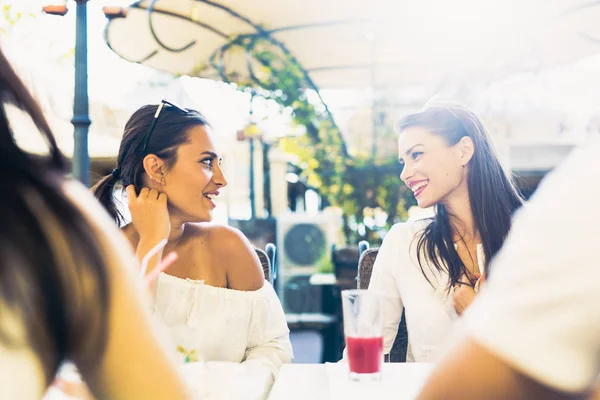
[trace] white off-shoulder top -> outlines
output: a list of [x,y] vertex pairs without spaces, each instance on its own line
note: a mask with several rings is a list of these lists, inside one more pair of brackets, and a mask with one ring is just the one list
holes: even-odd
[[289,331],[281,304],[271,285],[267,282],[257,291],[241,291],[207,285],[202,281],[198,281],[176,277],[163,273],[158,278],[154,315],[165,327],[173,342],[177,356],[182,363],[200,361],[226,361],[256,365],[267,368],[274,378],[282,364],[291,362],[293,356],[289,335]]

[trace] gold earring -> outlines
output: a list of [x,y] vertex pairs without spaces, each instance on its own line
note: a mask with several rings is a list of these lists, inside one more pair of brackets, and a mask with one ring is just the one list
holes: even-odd
[[148,173],[148,177],[153,181],[158,182],[156,183],[161,183],[163,182],[156,177]]

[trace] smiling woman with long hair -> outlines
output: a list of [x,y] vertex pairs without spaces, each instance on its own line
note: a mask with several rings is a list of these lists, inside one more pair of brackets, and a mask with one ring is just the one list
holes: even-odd
[[523,199],[499,161],[490,135],[480,118],[471,111],[457,104],[430,107],[404,117],[399,123],[399,160],[403,167],[400,178],[413,192],[419,206],[423,208],[435,207],[435,214],[432,218],[394,225],[385,238],[374,266],[369,289],[384,294],[386,303],[385,339],[384,352],[388,354],[394,341],[403,312],[406,316],[409,343],[407,360],[426,362],[436,361],[449,336],[453,322],[470,305],[480,285],[490,273],[489,262],[500,249],[510,229],[512,214],[523,204]]
[[164,100],[160,104],[143,106],[132,115],[126,125],[114,171],[100,180],[92,190],[118,224],[124,222],[115,204],[114,188],[120,186],[126,189],[128,206],[131,213],[131,223],[124,225],[122,229],[140,259],[160,241],[167,240],[166,247],[150,262],[149,274],[164,254],[175,251],[179,257],[166,273],[160,273],[155,289],[155,315],[168,328],[182,363],[193,361],[227,361],[246,364],[262,368],[273,378],[282,364],[291,361],[292,353],[287,324],[281,305],[272,287],[264,278],[260,263],[249,241],[236,229],[211,224],[216,198],[227,184],[221,165],[221,159],[208,122],[198,111],[181,108]]

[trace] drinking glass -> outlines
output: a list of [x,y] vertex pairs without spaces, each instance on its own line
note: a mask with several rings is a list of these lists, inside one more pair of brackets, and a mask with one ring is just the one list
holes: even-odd
[[342,295],[344,330],[349,368],[349,376],[351,380],[376,380],[381,379],[381,371],[383,360],[383,325],[382,298],[375,293],[364,290],[343,290]]

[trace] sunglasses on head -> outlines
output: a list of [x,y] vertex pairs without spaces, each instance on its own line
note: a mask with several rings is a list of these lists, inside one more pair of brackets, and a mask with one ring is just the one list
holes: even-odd
[[144,143],[143,152],[145,156],[147,153],[147,149],[149,141],[154,129],[162,110],[165,106],[169,106],[174,108],[186,114],[190,111],[177,105],[169,101],[162,99],[158,106],[152,121]]

